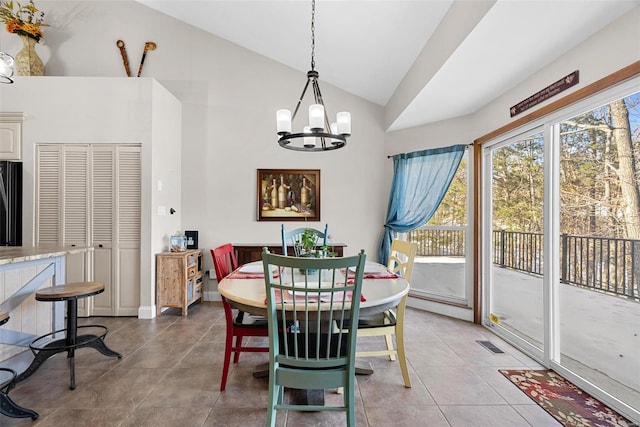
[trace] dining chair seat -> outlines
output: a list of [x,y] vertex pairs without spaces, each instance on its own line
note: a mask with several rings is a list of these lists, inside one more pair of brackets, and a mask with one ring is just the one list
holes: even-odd
[[395,310],[386,310],[386,311],[372,315],[364,316],[360,316],[358,324],[358,329],[375,328],[383,327],[396,326],[397,322],[397,316]]
[[239,311],[238,315],[234,319],[234,325],[242,327],[246,327],[265,328],[267,327],[267,318],[263,316],[259,316],[253,315]]

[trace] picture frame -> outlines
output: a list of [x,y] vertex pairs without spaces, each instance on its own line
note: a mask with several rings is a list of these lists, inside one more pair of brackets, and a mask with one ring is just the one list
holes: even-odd
[[257,221],[320,221],[320,196],[321,192],[320,181],[320,169],[257,169]]

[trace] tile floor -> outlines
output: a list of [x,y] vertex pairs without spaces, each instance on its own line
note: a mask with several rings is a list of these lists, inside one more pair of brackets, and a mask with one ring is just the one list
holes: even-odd
[[[38,420],[8,418],[0,415],[0,426],[263,426],[266,420],[267,380],[252,378],[252,367],[269,359],[266,353],[243,353],[238,365],[232,366],[226,392],[219,392],[224,342],[224,316],[221,304],[205,302],[191,307],[188,317],[180,317],[178,311],[169,310],[154,320],[139,320],[135,318],[99,318],[81,319],[80,324],[104,324],[111,329],[106,339],[107,345],[123,354],[122,360],[106,357],[91,349],[81,349],[76,356],[76,390],[68,390],[69,376],[65,355],[58,355],[50,359],[33,375],[9,393],[16,403],[37,411],[41,415]],[[398,363],[382,358],[369,358],[376,372],[370,376],[358,376],[356,392],[357,426],[492,426],[560,426],[556,421],[521,392],[497,371],[501,368],[535,368],[540,366],[480,326],[414,309],[408,309],[406,339],[413,388],[404,388]],[[290,411],[279,413],[278,426],[341,426],[345,424],[343,413],[307,413]],[[496,356],[478,344],[475,340],[490,340],[506,353]],[[382,338],[374,337],[362,345],[383,345]],[[327,401],[342,398],[331,391],[326,391]]]

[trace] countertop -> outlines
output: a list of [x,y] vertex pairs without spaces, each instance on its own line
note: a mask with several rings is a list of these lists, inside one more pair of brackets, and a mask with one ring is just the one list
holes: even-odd
[[9,247],[0,247],[0,265],[16,263],[33,260],[42,259],[67,255],[65,254],[79,253],[93,250],[93,247],[78,247],[74,246],[64,247],[37,247],[11,246]]

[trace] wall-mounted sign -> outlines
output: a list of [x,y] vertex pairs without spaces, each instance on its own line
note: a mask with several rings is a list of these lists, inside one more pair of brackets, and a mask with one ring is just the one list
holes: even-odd
[[510,115],[512,117],[546,100],[571,87],[575,85],[579,82],[579,71],[577,70],[566,76],[533,95],[510,108]]

